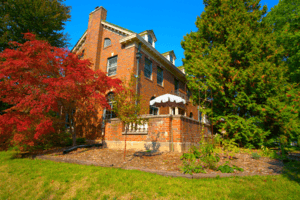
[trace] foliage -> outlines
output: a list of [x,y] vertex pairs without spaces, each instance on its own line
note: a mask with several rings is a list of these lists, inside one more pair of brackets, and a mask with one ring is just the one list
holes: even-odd
[[255,152],[253,153],[252,154],[252,158],[256,160],[259,160],[261,156],[257,153]]
[[229,162],[228,160],[225,164],[218,167],[218,170],[222,172],[223,173],[233,173],[234,171],[235,170],[243,172],[244,171],[243,169],[238,167],[234,165],[232,167],[228,165],[229,163]]
[[200,143],[199,147],[194,146],[189,149],[189,153],[183,153],[183,155],[179,158],[183,160],[183,165],[182,169],[183,173],[205,173],[205,172],[204,168],[215,169],[216,169],[216,164],[219,162],[220,158],[218,154],[214,153],[214,148],[212,144],[204,142]]
[[237,148],[238,150],[237,143],[235,141],[235,139],[223,139],[222,142],[223,149],[229,151],[236,151]]
[[205,168],[204,170],[204,166],[199,165],[199,160],[192,159],[194,160],[189,159],[187,160],[183,160],[183,166],[180,167],[181,171],[185,174],[187,174],[187,173],[191,175],[194,173],[206,173]]
[[[297,110],[299,106],[299,98],[289,84],[286,75],[288,68],[281,58],[284,49],[276,44],[276,38],[268,24],[262,20],[267,11],[267,6],[261,7],[258,0],[233,1],[229,0],[204,0],[205,10],[197,19],[196,24],[198,31],[187,34],[181,44],[185,51],[183,62],[188,81],[188,86],[192,92],[195,102],[203,101],[206,110],[214,126],[224,138],[234,138],[236,142],[242,145],[251,144],[258,148],[265,140],[282,135],[293,137],[299,133],[299,116]],[[210,102],[204,100],[213,100],[212,110],[210,106]]]
[[[120,79],[112,79],[106,76],[106,74],[100,71],[93,71],[90,67],[91,63],[87,60],[80,60],[77,55],[71,53],[65,49],[53,47],[48,43],[44,41],[36,40],[34,34],[28,33],[24,35],[27,41],[23,44],[13,43],[15,49],[7,49],[0,53],[0,77],[3,81],[0,82],[0,100],[13,106],[6,110],[4,115],[0,115],[0,143],[10,140],[14,146],[19,146],[24,150],[43,142],[43,135],[53,134],[57,131],[60,133],[65,125],[74,128],[69,128],[71,134],[73,139],[73,145],[76,145],[76,117],[80,115],[80,110],[86,110],[94,112],[98,107],[109,107],[105,97],[105,91],[115,88],[120,89]],[[68,115],[68,121],[64,120],[66,115]]]
[[122,90],[117,93],[114,97],[113,110],[116,114],[119,119],[124,123],[125,129],[125,138],[124,159],[125,161],[126,149],[126,140],[127,132],[130,126],[137,127],[137,126],[146,123],[145,119],[140,116],[144,113],[146,112],[143,110],[147,108],[142,109],[141,105],[140,103],[141,99],[140,95],[137,94],[135,88],[134,90],[135,81],[136,83],[136,79],[133,74],[132,76],[131,74],[131,78],[128,84],[126,80],[124,80],[122,86]]
[[20,43],[24,43],[27,39],[23,38],[23,33],[30,32],[36,34],[38,39],[45,40],[49,42],[52,46],[61,47],[66,47],[67,43],[67,36],[63,33],[65,22],[70,20],[70,11],[71,7],[63,4],[64,0],[2,0],[0,3],[0,52],[9,47],[9,41],[16,41]]
[[76,141],[77,144],[81,145],[86,143],[86,139],[84,138],[77,138]]
[[294,83],[300,83],[300,45],[299,47],[300,39],[299,25],[300,23],[300,0],[280,0],[278,4],[274,6],[264,19],[267,23],[271,25],[276,36],[277,46],[284,46],[284,51],[282,56],[284,61],[286,62],[289,67],[289,80]]

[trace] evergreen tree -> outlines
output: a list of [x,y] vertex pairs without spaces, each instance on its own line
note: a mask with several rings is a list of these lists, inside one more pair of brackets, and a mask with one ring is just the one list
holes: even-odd
[[64,0],[2,0],[0,3],[0,52],[9,47],[8,41],[16,41],[21,43],[25,42],[23,33],[31,32],[35,34],[38,39],[46,40],[53,46],[60,47],[64,47],[68,44],[66,35],[62,32],[64,29],[65,22],[70,18],[70,7],[63,4]]
[[264,20],[271,25],[275,33],[278,46],[281,45],[284,47],[284,51],[283,58],[287,63],[289,67],[290,73],[289,77],[291,82],[300,83],[300,31],[299,33],[300,27],[300,0],[280,0],[278,5],[274,6],[268,14]]
[[183,61],[189,82],[188,86],[193,92],[193,98],[197,102],[201,99],[204,105],[208,96],[213,102],[213,108],[209,104],[201,106],[212,116],[211,120],[217,132],[224,133],[224,137],[232,138],[244,145],[260,145],[270,137],[277,137],[282,134],[291,137],[295,136],[300,127],[297,123],[298,116],[293,107],[285,102],[294,100],[288,93],[290,88],[286,78],[287,68],[281,57],[284,48],[276,46],[276,41],[271,27],[262,20],[268,10],[266,6],[261,8],[259,0],[204,0],[205,10],[197,19],[196,24],[198,31],[187,34],[182,42],[185,57]]

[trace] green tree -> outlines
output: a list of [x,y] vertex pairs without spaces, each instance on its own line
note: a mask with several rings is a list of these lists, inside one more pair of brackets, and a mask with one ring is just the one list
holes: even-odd
[[140,116],[146,111],[141,106],[141,99],[140,95],[137,94],[134,88],[135,83],[136,79],[133,74],[128,84],[127,80],[123,81],[123,89],[115,94],[114,98],[113,109],[119,119],[124,123],[125,129],[124,142],[125,140],[124,156],[124,160],[125,162],[126,150],[126,143],[127,133],[130,127],[135,128],[139,125],[143,124],[146,121]]
[[0,3],[0,51],[3,51],[4,49],[9,47],[9,41],[15,41],[21,43],[25,42],[23,33],[29,32],[34,33],[37,37],[37,39],[45,40],[49,42],[52,46],[61,47],[66,47],[68,43],[67,36],[63,33],[65,22],[69,20],[70,16],[70,7],[63,4],[64,0],[2,0]]
[[298,114],[293,112],[294,108],[284,102],[294,100],[287,94],[291,89],[286,79],[287,68],[281,57],[284,48],[276,45],[275,37],[270,26],[262,20],[267,11],[267,7],[260,8],[260,0],[204,0],[205,10],[197,19],[196,24],[198,31],[187,34],[181,44],[185,51],[183,61],[188,80],[188,86],[193,92],[195,102],[212,95],[213,107],[209,105],[205,106],[213,124],[219,133],[225,129],[224,137],[233,138],[242,145],[261,145],[268,137],[276,137],[281,134],[295,135],[299,129],[297,122]]
[[268,14],[264,20],[271,25],[273,29],[276,36],[276,39],[278,46],[284,46],[284,51],[283,58],[287,63],[289,67],[290,75],[290,82],[300,83],[300,33],[300,0],[280,0],[278,5],[274,6]]

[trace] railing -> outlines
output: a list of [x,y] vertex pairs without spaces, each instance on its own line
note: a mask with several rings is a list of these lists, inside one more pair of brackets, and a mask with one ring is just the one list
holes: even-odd
[[[130,123],[127,130],[127,134],[132,134],[139,133],[139,134],[143,133],[147,134],[148,132],[148,122],[144,122],[144,124],[142,124]],[[127,127],[125,126],[123,126],[123,134],[125,134],[126,130]]]
[[170,92],[172,93],[171,94],[178,96],[184,99],[184,101],[185,99],[187,104],[189,102],[189,98],[188,95],[187,95],[183,93],[178,90],[174,90]]

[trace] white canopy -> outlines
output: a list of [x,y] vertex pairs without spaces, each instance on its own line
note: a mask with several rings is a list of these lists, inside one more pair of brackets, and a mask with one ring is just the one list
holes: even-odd
[[177,103],[179,105],[186,104],[186,101],[182,98],[178,96],[170,94],[164,94],[150,101],[150,105],[153,106],[165,106],[176,107]]

